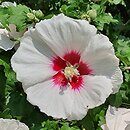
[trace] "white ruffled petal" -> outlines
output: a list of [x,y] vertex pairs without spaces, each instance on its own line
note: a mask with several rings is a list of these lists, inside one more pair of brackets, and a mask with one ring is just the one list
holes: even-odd
[[108,79],[104,76],[84,76],[84,81],[83,85],[80,89],[79,91],[75,91],[74,94],[74,102],[72,106],[71,115],[69,118],[69,120],[80,120],[87,114],[87,110],[91,108],[93,108],[100,105],[104,103],[107,97],[112,93],[112,89],[113,87],[110,79]]
[[[37,34],[33,35],[33,37],[31,37],[31,33],[35,33],[34,32],[32,29],[31,31],[27,32],[22,39],[21,42],[20,46],[17,51],[13,56],[11,60],[11,63],[14,70],[15,71],[17,72],[17,79],[23,83],[23,86],[25,90],[29,87],[30,87],[35,84],[42,82],[48,79],[54,75],[54,71],[52,71],[51,66],[52,62],[50,60],[50,54],[52,54],[52,52],[45,47],[38,38]],[[45,53],[45,55],[41,54],[44,53]]]
[[55,85],[54,84],[52,80],[49,80],[42,83],[37,84],[31,87],[26,90],[27,96],[28,101],[34,105],[37,105],[40,109],[40,111],[45,113],[49,116],[51,116],[55,118],[61,118],[65,119],[70,115],[71,111],[71,109],[73,101],[73,94],[70,87],[66,87]]
[[115,56],[114,51],[112,44],[107,37],[101,34],[97,34],[91,41],[86,48],[87,49],[83,52],[82,59],[85,60],[93,71],[93,74],[97,75],[101,75],[106,76],[111,79],[114,87],[113,89],[113,93],[117,92],[119,89],[119,85],[121,85],[122,81],[122,76],[120,68],[118,67],[119,65],[119,59]]
[[10,50],[14,47],[15,43],[12,41],[10,39],[8,35],[8,31],[5,29],[0,29],[0,48],[6,51],[9,50]]
[[88,45],[87,47],[86,45],[86,49],[82,55],[82,59],[85,60],[90,66],[92,70],[93,68],[94,74],[98,75],[102,75],[109,76],[109,77],[113,74],[113,70],[115,70],[115,68],[119,65],[119,61],[117,57],[116,59],[112,45],[112,44],[107,37],[101,34],[97,34],[97,36],[96,34]]
[[86,45],[91,38],[95,35],[97,30],[96,29],[93,25],[91,25],[85,20],[77,20],[67,17],[62,14],[55,16],[51,19],[46,20],[39,22],[41,23],[36,24],[36,30],[39,34],[43,40],[57,55],[62,56],[63,56],[64,53],[71,50],[76,50],[80,52],[82,52],[84,49]]
[[[108,128],[108,130],[127,130],[129,128],[130,124],[130,109],[122,108],[117,108],[109,106],[109,107],[106,114],[106,124]],[[107,129],[102,129],[105,130]],[[104,128],[103,126],[102,128]]]
[[25,124],[20,122],[20,121],[13,119],[6,119],[0,118],[0,130],[29,130],[29,129]]
[[100,127],[104,130],[109,130],[109,129],[106,124],[105,124]]
[[113,89],[113,93],[115,93],[119,91],[120,86],[123,82],[123,77],[122,72],[119,67],[114,71],[114,72],[111,78],[113,86],[114,86]]
[[[29,88],[26,91],[29,102],[33,104],[38,106],[42,112],[45,112],[48,116],[52,116],[55,118],[61,118],[71,120],[79,120],[83,118],[87,113],[87,110],[96,106],[98,106],[103,103],[105,102],[105,100],[109,95],[112,91],[112,87],[111,80],[107,79],[106,77],[100,76],[94,77],[88,76],[85,78],[85,82],[83,88],[82,88],[78,91],[76,91],[72,90],[70,86],[63,87],[63,86],[54,85],[53,81],[49,80],[42,83],[40,83]],[[105,86],[103,85],[106,84]]]
[[0,7],[4,7],[2,8],[6,7],[7,8],[12,6],[16,7],[16,2],[12,3],[13,2],[2,2],[2,5],[1,3]]
[[130,124],[128,124],[125,129],[126,130],[130,130]]

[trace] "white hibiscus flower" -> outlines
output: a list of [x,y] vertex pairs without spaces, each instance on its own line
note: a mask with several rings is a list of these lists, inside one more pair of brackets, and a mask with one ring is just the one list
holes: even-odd
[[9,27],[10,31],[8,31],[5,29],[0,29],[0,48],[6,51],[9,50],[10,50],[15,46],[15,42],[10,39],[16,39],[14,40],[21,38],[19,37],[23,37],[22,36],[25,31],[17,32],[16,27],[16,25],[12,24],[10,24]]
[[13,2],[2,2],[2,5],[1,3],[0,7],[4,8],[5,6],[7,8],[12,6],[16,7],[17,3],[16,5],[16,2],[12,3]]
[[24,36],[21,41],[20,47],[14,55],[11,60],[12,66],[17,75],[17,79],[22,82],[25,93],[26,92],[28,101],[34,105],[36,105],[40,108],[41,112],[45,112],[46,114],[55,118],[62,118],[70,120],[79,120],[83,118],[87,113],[88,109],[93,108],[100,105],[105,102],[106,98],[112,93],[118,91],[119,86],[122,82],[122,76],[121,72],[119,68],[119,59],[115,56],[112,44],[107,37],[101,34],[96,34],[97,31],[95,27],[84,20],[77,20],[67,17],[61,14],[57,16],[55,16],[51,19],[45,20],[37,23],[35,29],[30,29]]
[[6,119],[0,118],[0,130],[29,130],[29,129],[25,124],[18,121],[19,120],[11,119]]
[[122,108],[117,108],[109,106],[109,107],[106,114],[106,124],[105,124],[102,126],[103,130],[130,130],[130,109]]
[[11,41],[7,30],[5,29],[0,29],[0,48],[6,51],[9,50],[10,50],[14,47],[15,43],[12,41]]

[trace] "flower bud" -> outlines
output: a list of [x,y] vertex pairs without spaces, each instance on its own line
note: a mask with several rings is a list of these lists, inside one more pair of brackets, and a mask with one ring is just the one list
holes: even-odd
[[87,13],[91,19],[95,19],[97,15],[97,14],[96,10],[91,10],[87,11]]
[[35,16],[39,19],[41,19],[44,15],[41,10],[36,11],[34,12]]
[[81,17],[81,19],[88,20],[90,23],[91,20],[88,14],[82,14]]
[[35,15],[32,13],[27,13],[27,16],[30,20],[34,20],[35,19]]

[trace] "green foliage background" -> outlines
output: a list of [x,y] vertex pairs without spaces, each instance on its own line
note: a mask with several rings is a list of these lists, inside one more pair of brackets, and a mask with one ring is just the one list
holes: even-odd
[[[11,56],[15,53],[15,50],[7,51],[8,52],[2,51],[0,53],[0,118],[14,118],[19,120],[25,123],[29,126],[30,130],[101,130],[101,126],[105,121],[105,115],[108,105],[113,105],[111,106],[130,108],[130,70],[126,69],[126,67],[130,66],[130,7],[129,0],[27,0],[29,1],[23,0],[14,0],[19,5],[16,7],[0,8],[0,21],[6,29],[10,23],[16,24],[18,32],[19,31],[23,30],[27,27],[40,21],[44,19],[51,18],[55,14],[63,13],[68,16],[79,19],[85,19],[98,28],[99,33],[101,32],[109,37],[114,46],[116,55],[120,60],[120,67],[122,70],[124,78],[124,81],[118,93],[109,96],[109,97],[104,104],[96,108],[89,110],[88,114],[83,120],[79,121],[72,121],[72,122],[65,120],[56,120],[44,114],[39,111],[38,107],[31,105],[26,99],[26,95],[23,91],[21,83],[16,80],[15,74],[12,69],[10,63]],[[4,0],[0,1],[3,2]],[[38,13],[35,12],[38,11]]]

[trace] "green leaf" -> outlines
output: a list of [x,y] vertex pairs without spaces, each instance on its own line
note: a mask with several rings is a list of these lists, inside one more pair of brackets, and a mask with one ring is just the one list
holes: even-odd
[[103,30],[105,24],[113,23],[117,23],[119,21],[115,19],[114,19],[110,13],[103,13],[101,14],[100,14],[96,17],[94,21],[96,22],[97,27],[99,30]]
[[11,70],[13,69],[11,69],[9,64],[3,60],[1,58],[0,61],[0,65],[3,65],[4,66],[4,70],[6,78],[7,78],[6,83],[7,84],[13,86],[14,86],[16,81],[17,81],[16,78],[14,71]]
[[26,122],[26,123],[31,129],[32,130],[42,130],[43,127],[44,129],[44,125],[42,124],[45,124],[48,119],[49,121],[49,117],[45,115],[45,114],[40,112],[40,111],[37,107],[33,107],[33,105],[31,109],[33,108],[33,112],[32,110],[31,113],[30,113],[26,116],[21,119],[25,122]]
[[68,123],[64,123],[60,130],[81,130],[79,128],[75,126],[76,127],[70,127]]
[[108,99],[111,106],[119,107],[122,103],[122,96],[119,92],[115,94],[112,94]]
[[47,120],[47,121],[42,123],[42,126],[43,128],[39,130],[58,130],[58,121],[53,121]]
[[8,9],[6,8],[0,8],[0,21],[3,26],[6,27],[8,23],[9,14],[8,13]]
[[11,114],[14,116],[19,117],[20,116],[21,117],[30,115],[31,111],[32,113],[33,108],[31,104],[28,104],[30,103],[26,100],[26,96],[18,92],[13,92],[10,94],[10,98],[9,101],[7,105],[8,108],[10,108]]
[[12,116],[10,114],[10,110],[11,109],[7,108],[2,112],[0,112],[0,118],[11,118]]
[[4,27],[8,29],[8,25],[11,24],[15,24],[17,28],[18,31],[20,31],[24,30],[27,24],[26,22],[26,18],[27,18],[26,14],[30,12],[30,8],[26,7],[28,6],[23,5],[19,4],[21,5],[17,5],[16,7],[12,6],[7,8],[0,8],[0,21],[3,25]]
[[4,71],[4,68],[1,64],[0,67],[0,110],[3,110],[3,106],[5,105],[5,91],[6,83],[6,79]]
[[83,127],[84,128],[90,130],[95,130],[94,122],[93,118],[96,118],[91,115],[91,111],[90,110],[87,114],[87,116],[82,120],[80,122]]
[[69,128],[68,124],[64,124],[61,128],[61,130],[70,130],[70,126]]
[[115,47],[117,47],[116,55],[119,57],[124,64],[125,66],[129,66],[130,64],[130,38],[127,38],[123,36],[119,36],[116,42],[115,43]]
[[30,12],[28,7],[24,5],[18,5],[15,7],[11,7],[9,8],[10,16],[8,20],[9,23],[11,24],[15,24],[18,30],[19,31],[25,30],[24,29],[26,26],[26,21],[25,23],[27,16],[26,18],[26,14]]

